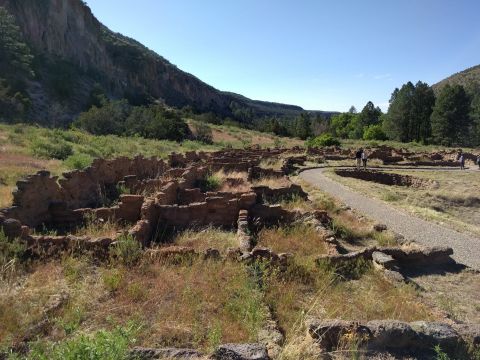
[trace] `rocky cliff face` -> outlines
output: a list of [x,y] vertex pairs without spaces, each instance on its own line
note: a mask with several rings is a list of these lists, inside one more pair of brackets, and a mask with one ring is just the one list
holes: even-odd
[[[88,6],[82,0],[0,0],[0,4],[13,14],[36,58],[38,81],[31,82],[30,95],[39,112],[48,117],[48,110],[56,103],[68,108],[71,114],[84,110],[88,103],[89,95],[95,83],[99,84],[109,96],[117,98],[128,97],[161,99],[168,105],[179,107],[189,105],[200,111],[212,111],[224,116],[231,115],[230,106],[233,100],[237,106],[248,108],[258,115],[270,114],[297,113],[303,110],[300,107],[255,101],[233,94],[221,92],[179,69],[160,56],[134,40],[112,32],[101,24],[94,16]],[[72,94],[66,98],[65,91],[60,91],[60,99],[47,88],[52,76],[62,90],[66,82],[71,83]],[[66,68],[68,77],[62,73]]]

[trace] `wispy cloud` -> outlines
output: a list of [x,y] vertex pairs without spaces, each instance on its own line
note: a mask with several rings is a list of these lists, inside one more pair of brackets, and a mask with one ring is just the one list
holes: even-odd
[[387,74],[382,74],[374,75],[373,79],[378,80],[391,79],[392,77],[393,76],[389,73],[385,73]]
[[366,75],[363,73],[359,73],[354,76],[357,78],[362,78]]

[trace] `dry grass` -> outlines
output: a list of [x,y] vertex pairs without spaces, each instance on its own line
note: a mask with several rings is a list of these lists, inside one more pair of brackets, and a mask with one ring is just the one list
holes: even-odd
[[62,269],[58,264],[51,263],[38,266],[33,273],[27,276],[23,276],[18,277],[16,282],[8,284],[6,283],[0,283],[1,288],[0,295],[0,348],[9,345],[22,334],[31,326],[35,324],[43,318],[43,309],[49,301],[51,297],[59,293],[66,287],[66,283],[62,273]]
[[266,158],[261,161],[259,165],[263,168],[268,169],[280,170],[282,168],[283,162],[283,158]]
[[247,192],[251,190],[250,184],[249,184],[247,179],[249,175],[245,172],[241,172],[235,171],[225,172],[224,170],[220,170],[212,175],[220,182],[220,187],[219,185],[218,191],[239,193],[237,192]]
[[40,265],[22,281],[2,290],[0,294],[0,346],[9,346],[12,340],[24,334],[27,328],[41,320],[43,308],[50,298],[61,291],[69,294],[69,301],[58,312],[47,335],[40,339],[59,341],[81,333],[92,333],[100,329],[113,329],[117,326],[123,326],[132,321],[142,326],[135,338],[138,345],[157,347],[171,346],[197,348],[209,351],[219,343],[255,341],[258,332],[266,317],[266,309],[262,303],[262,295],[257,286],[251,279],[246,269],[241,264],[203,261],[193,261],[193,263],[172,265],[156,263],[129,268],[96,266],[84,259],[66,258],[63,262]]
[[286,177],[263,177],[263,178],[253,181],[253,186],[266,186],[270,188],[276,188],[287,187],[291,185],[291,184],[290,180]]
[[114,238],[117,234],[121,230],[125,229],[125,225],[119,223],[111,219],[104,220],[95,218],[95,216],[87,216],[85,220],[85,224],[81,227],[77,228],[74,235],[81,236],[87,236],[92,238],[96,238],[105,237]]
[[258,235],[258,245],[272,249],[275,253],[289,253],[293,254],[297,257],[310,259],[326,253],[327,249],[322,234],[316,231],[313,226],[306,224],[297,224],[290,227],[284,226],[286,227],[267,228],[260,231]]
[[287,344],[284,349],[288,350],[290,341],[297,342],[305,337],[304,321],[309,317],[314,317],[322,319],[342,319],[366,321],[376,319],[393,319],[405,321],[426,320],[432,320],[435,316],[430,311],[429,307],[424,305],[413,287],[408,285],[394,286],[383,278],[379,273],[369,270],[359,279],[346,282],[338,282],[330,271],[306,265],[294,264],[284,276],[272,276],[269,280],[266,292],[266,299],[269,306],[273,308],[281,326],[287,333]]
[[265,316],[261,301],[261,295],[249,278],[241,264],[197,261],[192,264],[180,265],[153,264],[145,268],[137,268],[120,274],[120,280],[109,298],[99,304],[87,318],[92,319],[84,325],[91,327],[109,327],[106,319],[111,318],[123,322],[129,319],[135,319],[144,325],[142,332],[138,337],[139,344],[147,346],[171,346],[200,348],[209,350],[221,342],[244,342],[254,340]]
[[238,247],[238,241],[236,233],[223,230],[211,227],[201,230],[187,230],[175,236],[174,242],[176,245],[192,247],[199,251],[204,251],[210,248],[218,249],[220,252],[224,252],[229,248],[233,248]]

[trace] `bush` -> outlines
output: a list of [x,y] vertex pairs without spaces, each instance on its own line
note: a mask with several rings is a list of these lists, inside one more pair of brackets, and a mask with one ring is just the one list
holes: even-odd
[[32,351],[27,355],[26,359],[45,360],[66,360],[87,359],[91,360],[118,359],[127,359],[130,347],[134,341],[135,334],[139,329],[131,325],[125,328],[118,328],[112,331],[100,330],[90,335],[82,334],[73,338],[59,342],[37,343],[32,346]]
[[116,101],[108,101],[101,105],[103,107],[98,107],[94,106],[87,111],[80,114],[78,118],[75,120],[74,125],[94,135],[106,135],[110,134],[121,135],[124,133],[124,128],[125,122],[130,113],[131,109],[127,101],[125,100],[120,100]]
[[68,157],[65,161],[65,165],[70,169],[82,170],[91,165],[93,159],[90,155],[81,153],[77,153]]
[[21,260],[26,250],[26,246],[17,239],[10,240],[6,236],[2,229],[0,227],[0,275],[2,275],[9,263],[13,261],[14,262]]
[[197,181],[197,185],[200,189],[202,192],[213,191],[218,190],[218,189],[221,185],[221,180],[218,176],[210,174],[203,179]]
[[142,245],[138,241],[134,239],[132,235],[124,234],[119,237],[110,251],[110,255],[114,260],[118,261],[126,266],[132,266],[136,264],[140,259],[142,255]]
[[193,130],[195,138],[195,140],[197,140],[205,144],[213,144],[213,134],[211,128],[207,124],[201,123],[194,123],[193,126]]
[[111,134],[125,136],[142,136],[140,137],[162,140],[182,141],[190,136],[190,131],[186,122],[174,111],[166,109],[159,105],[131,107],[126,100],[121,100],[117,101],[105,101],[101,107],[94,106],[89,110],[81,114],[73,124],[95,135],[106,135]]
[[334,146],[340,146],[340,141],[332,136],[331,134],[325,133],[315,138],[307,140],[306,145],[308,147],[315,147]]
[[378,125],[371,125],[367,127],[364,129],[363,138],[365,140],[381,140],[383,141],[387,139],[387,137],[380,124],[376,124]]
[[64,160],[73,154],[73,149],[71,145],[64,141],[59,139],[47,142],[37,139],[32,143],[32,150],[34,155],[38,157],[50,159],[55,159]]

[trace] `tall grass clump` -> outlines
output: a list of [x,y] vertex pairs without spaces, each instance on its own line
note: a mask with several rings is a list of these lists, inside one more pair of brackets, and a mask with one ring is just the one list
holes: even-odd
[[132,235],[128,234],[122,234],[116,241],[112,247],[111,246],[110,255],[113,260],[118,262],[128,267],[133,266],[138,263],[141,257],[143,252],[141,243],[134,239]]
[[79,153],[71,155],[69,157],[65,159],[64,163],[67,168],[74,170],[82,170],[89,166],[90,166],[93,161],[93,157],[87,154],[82,153]]
[[203,192],[214,191],[218,190],[221,186],[222,184],[222,180],[218,175],[214,174],[209,174],[203,179],[198,180],[197,185],[201,190]]
[[77,360],[81,359],[98,360],[117,360],[128,359],[130,346],[135,342],[135,335],[139,329],[138,325],[130,325],[126,327],[119,327],[111,331],[100,330],[90,334],[81,334],[69,339],[58,342],[39,342],[32,344],[32,350],[24,357],[12,355],[9,359],[14,360],[20,359],[33,360]]
[[25,253],[26,249],[26,245],[22,243],[19,239],[8,239],[3,230],[4,229],[0,229],[0,279],[6,279],[10,275],[14,273],[18,270],[21,261]]

